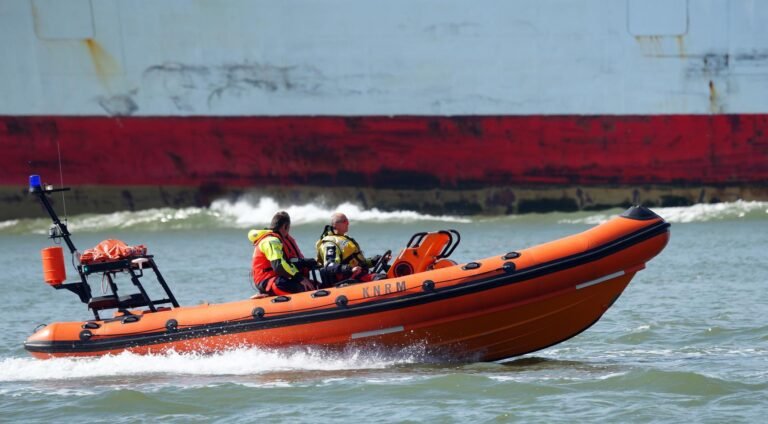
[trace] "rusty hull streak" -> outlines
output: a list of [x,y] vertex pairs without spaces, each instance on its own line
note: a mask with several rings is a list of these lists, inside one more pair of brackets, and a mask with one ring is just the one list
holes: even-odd
[[685,36],[683,35],[677,35],[679,36],[675,36],[678,48],[678,53],[681,58],[686,58],[687,56],[685,45]]
[[714,114],[719,112],[720,108],[718,98],[718,94],[714,83],[711,79],[708,84],[709,88],[709,100],[710,112]]
[[[697,55],[689,55],[686,48],[685,41],[685,34],[681,35],[670,36],[656,35],[639,35],[633,36],[642,50],[643,55],[650,57],[665,58],[677,57],[682,58],[697,57]],[[676,55],[673,51],[671,41],[673,38],[677,47]]]
[[662,43],[662,36],[652,35],[650,36],[640,35],[633,36],[640,46],[642,50],[644,55],[652,57],[663,57],[664,55]]
[[97,76],[104,86],[109,90],[109,78],[119,73],[120,71],[120,67],[116,61],[97,41],[91,38],[83,40],[83,42],[88,50],[89,55],[93,64]]
[[30,1],[31,10],[31,14],[32,14],[35,32],[36,35],[40,33],[39,28],[39,12],[36,5],[33,1]]

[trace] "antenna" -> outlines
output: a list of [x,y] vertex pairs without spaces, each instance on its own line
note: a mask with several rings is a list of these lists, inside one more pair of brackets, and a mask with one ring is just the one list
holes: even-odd
[[[56,139],[58,157],[58,161],[60,174],[60,187],[64,188],[63,173],[60,143],[58,136]],[[63,190],[61,193],[63,209],[64,213],[64,220],[65,224],[68,220],[68,217],[64,192]]]

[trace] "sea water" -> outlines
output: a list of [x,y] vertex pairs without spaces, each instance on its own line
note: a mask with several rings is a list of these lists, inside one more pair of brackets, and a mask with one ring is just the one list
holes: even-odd
[[[671,242],[634,280],[598,323],[580,335],[558,345],[502,363],[467,363],[425,354],[422,345],[391,353],[369,349],[353,349],[332,355],[304,348],[284,350],[240,349],[209,355],[171,353],[157,356],[118,355],[92,359],[34,360],[23,348],[23,341],[41,323],[90,318],[90,313],[71,292],[54,290],[43,284],[39,250],[52,242],[47,239],[48,220],[42,217],[0,222],[0,286],[3,292],[0,347],[0,421],[5,422],[267,422],[346,422],[363,419],[369,422],[583,422],[595,420],[621,422],[764,422],[768,401],[768,202],[736,202],[654,210],[673,224]],[[267,198],[236,203],[216,202],[210,208],[164,209],[67,218],[77,246],[82,250],[110,237],[148,246],[181,304],[231,301],[254,294],[248,275],[252,249],[246,237],[247,229],[263,227],[277,209],[287,209],[295,221],[292,231],[304,253],[310,254],[326,220],[334,210],[345,211],[352,221],[350,232],[369,255],[400,250],[414,232],[454,228],[463,236],[453,256],[460,263],[530,246],[582,231],[619,214],[621,210],[494,217],[425,216],[414,212],[389,212],[362,209],[353,205],[279,205]],[[100,293],[99,281],[92,281],[95,293]],[[71,282],[75,273],[70,263],[68,273]]]

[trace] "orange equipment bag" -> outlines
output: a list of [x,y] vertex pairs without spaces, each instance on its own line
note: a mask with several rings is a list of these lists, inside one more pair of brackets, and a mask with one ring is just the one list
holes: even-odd
[[92,249],[88,249],[84,251],[80,258],[80,264],[87,264],[105,262],[130,258],[147,254],[147,249],[145,245],[129,246],[119,240],[109,239],[101,242]]

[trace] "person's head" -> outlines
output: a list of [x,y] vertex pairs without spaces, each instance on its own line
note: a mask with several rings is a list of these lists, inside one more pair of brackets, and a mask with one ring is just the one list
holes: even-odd
[[288,235],[290,228],[291,222],[290,217],[288,213],[284,211],[280,211],[275,214],[272,219],[270,226],[271,230],[280,234],[284,236]]
[[337,213],[332,214],[331,221],[331,226],[337,234],[341,234],[343,235],[347,233],[349,229],[349,221],[347,217],[342,213]]

